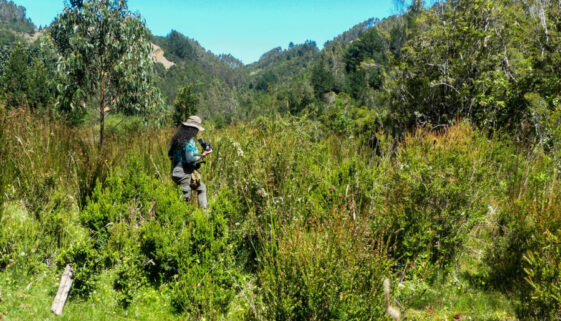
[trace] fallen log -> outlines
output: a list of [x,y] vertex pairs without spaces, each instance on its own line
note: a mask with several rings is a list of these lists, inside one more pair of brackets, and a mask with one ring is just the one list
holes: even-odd
[[55,315],[61,315],[70,290],[72,286],[73,280],[73,270],[71,266],[67,265],[62,275],[57,294],[54,300],[52,305],[51,310]]

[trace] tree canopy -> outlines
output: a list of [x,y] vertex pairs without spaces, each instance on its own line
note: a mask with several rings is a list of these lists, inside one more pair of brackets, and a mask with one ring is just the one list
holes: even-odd
[[158,92],[152,83],[152,74],[151,45],[148,39],[148,31],[139,16],[129,11],[126,0],[92,0],[84,2],[81,6],[66,7],[63,13],[57,17],[49,31],[51,43],[59,56],[58,65],[60,80],[58,88],[60,94],[58,104],[61,109],[68,112],[84,110],[96,105],[100,116],[100,149],[103,144],[103,129],[105,114],[110,110],[116,110],[128,114],[144,112],[151,106],[158,103]]

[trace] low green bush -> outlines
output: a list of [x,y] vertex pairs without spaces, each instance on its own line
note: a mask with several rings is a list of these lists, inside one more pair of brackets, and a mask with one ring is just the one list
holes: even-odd
[[86,207],[80,213],[80,220],[83,226],[90,230],[95,242],[96,248],[102,248],[109,237],[109,224],[113,224],[123,218],[127,213],[130,207],[128,203],[123,201],[123,194],[124,192],[121,178],[114,174],[110,174],[106,181],[104,187],[99,181],[93,191],[92,197],[88,199]]
[[41,270],[52,253],[53,252],[42,253],[38,250],[47,248],[52,249],[52,245],[47,242],[43,243],[42,235],[42,226],[37,220],[27,213],[23,207],[17,206],[8,206],[5,213],[0,218],[0,271],[8,270],[17,275],[31,275]]
[[148,284],[143,268],[143,263],[140,256],[128,256],[123,258],[122,262],[116,269],[116,277],[113,283],[113,287],[117,294],[117,301],[126,309],[134,300],[140,290]]
[[58,189],[49,196],[50,200],[43,205],[41,211],[37,214],[30,213],[27,206],[11,202],[8,206],[9,211],[0,216],[0,269],[9,268],[14,272],[23,275],[33,275],[45,269],[54,267],[60,249],[71,245],[74,240],[82,240],[85,233],[78,225],[76,211],[71,200],[62,189]]
[[530,164],[525,160],[517,162],[517,169],[511,177],[509,197],[498,210],[491,236],[495,241],[487,250],[485,261],[490,281],[499,288],[516,293],[521,298],[516,311],[520,318],[542,320],[552,318],[558,314],[561,307],[561,241],[561,216],[559,210],[561,206],[561,192],[557,181],[555,160],[546,155],[534,154]]
[[88,297],[96,287],[96,282],[103,267],[103,256],[92,246],[91,242],[81,242],[75,244],[71,247],[60,254],[57,265],[63,270],[67,264],[73,268],[74,274],[74,279],[71,291],[72,296]]
[[[420,261],[427,260],[430,264],[431,271],[433,265],[442,268],[450,266],[466,239],[473,226],[483,218],[487,211],[487,202],[492,195],[495,164],[493,151],[495,147],[480,134],[471,130],[468,125],[460,125],[448,131],[444,137],[439,137],[427,132],[420,131],[414,136],[409,136],[397,155],[394,163],[383,178],[383,184],[387,184],[387,194],[382,204],[383,215],[378,216],[379,225],[387,228],[395,242],[394,256],[404,263],[425,265]],[[484,162],[489,166],[479,166]]]
[[276,232],[276,238],[260,257],[262,269],[259,275],[260,294],[263,305],[262,316],[259,309],[253,311],[256,318],[263,317],[268,320],[386,320],[382,282],[385,277],[390,277],[394,262],[388,255],[388,246],[377,232],[369,229],[363,221],[353,222],[352,218],[334,213],[332,217],[321,223],[308,227],[297,225],[280,227]]
[[183,241],[189,245],[186,257],[179,264],[178,278],[172,288],[172,304],[177,311],[184,311],[195,317],[205,316],[213,318],[227,311],[230,303],[240,288],[241,275],[232,254],[233,245],[228,243],[228,237],[226,221],[221,215],[214,213],[210,216],[201,211],[194,211],[192,215],[189,234],[189,239]]
[[6,129],[5,131],[7,121],[5,115],[5,108],[3,104],[0,104],[0,219],[3,214],[4,210],[4,206],[5,194],[7,189],[8,181],[7,165],[5,164],[5,160],[8,155],[6,145]]
[[[88,228],[95,242],[92,251],[99,251],[101,266],[116,266],[117,276],[112,287],[117,291],[120,304],[126,307],[135,301],[135,294],[142,286],[170,286],[171,305],[178,311],[194,316],[214,317],[226,313],[229,304],[239,289],[238,283],[241,276],[233,255],[234,244],[229,243],[228,222],[225,216],[240,219],[240,205],[234,198],[230,200],[220,197],[217,202],[211,202],[211,214],[189,207],[180,197],[180,192],[177,187],[162,183],[144,173],[140,155],[130,154],[126,170],[112,170],[103,184],[98,183],[80,216],[81,223]],[[82,256],[66,255],[71,263],[73,259],[84,261]]]
[[540,245],[534,250],[528,250],[524,256],[525,265],[524,263],[525,279],[531,287],[532,291],[523,293],[519,310],[519,314],[524,317],[532,316],[536,319],[554,319],[559,316],[561,309],[561,229],[554,232],[547,231],[542,235],[538,236],[538,242]]

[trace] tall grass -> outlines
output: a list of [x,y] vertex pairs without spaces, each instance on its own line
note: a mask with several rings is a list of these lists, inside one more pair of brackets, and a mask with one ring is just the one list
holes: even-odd
[[[216,149],[202,169],[203,179],[209,190],[210,211],[207,215],[179,201],[180,192],[170,180],[167,148],[174,129],[131,125],[109,129],[103,155],[98,153],[95,128],[88,126],[72,128],[61,122],[20,111],[3,112],[0,149],[6,214],[0,217],[0,270],[28,276],[40,273],[57,273],[56,263],[82,266],[82,298],[69,304],[96,299],[95,290],[105,284],[105,292],[113,298],[114,313],[123,314],[142,303],[142,293],[162,290],[157,299],[167,303],[171,315],[202,319],[302,319],[309,320],[342,319],[372,320],[386,318],[382,282],[389,277],[404,316],[416,317],[429,306],[446,311],[454,310],[454,305],[442,303],[435,289],[462,299],[475,293],[494,300],[490,304],[477,300],[477,311],[461,311],[472,318],[492,318],[500,301],[517,288],[520,318],[537,312],[544,316],[558,308],[559,264],[559,223],[558,180],[547,154],[518,149],[508,138],[491,138],[463,121],[441,132],[419,129],[398,143],[377,132],[378,151],[362,143],[362,138],[345,138],[331,132],[320,123],[303,118],[258,119],[219,130],[210,129],[202,134]],[[501,277],[505,277],[505,287],[493,287]],[[457,291],[457,283],[470,288]]]

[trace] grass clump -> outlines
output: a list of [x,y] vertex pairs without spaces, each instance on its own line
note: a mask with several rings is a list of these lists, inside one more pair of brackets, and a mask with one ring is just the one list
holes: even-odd
[[561,204],[558,176],[554,160],[541,153],[533,153],[531,160],[518,160],[515,164],[516,174],[510,178],[508,196],[497,213],[491,235],[496,241],[487,250],[485,259],[489,270],[489,277],[498,288],[515,292],[519,297],[518,316],[528,319],[545,319],[554,318],[561,309],[560,257],[561,247],[559,240],[561,236],[561,217],[559,209]]
[[388,244],[374,231],[367,227],[364,221],[354,221],[350,218],[333,213],[333,217],[321,222],[298,223],[290,227],[286,226],[278,228],[274,242],[264,252],[261,259],[263,266],[260,276],[261,294],[264,306],[263,316],[268,320],[378,320],[386,318],[382,287],[382,280],[390,273],[394,261],[387,256]]

